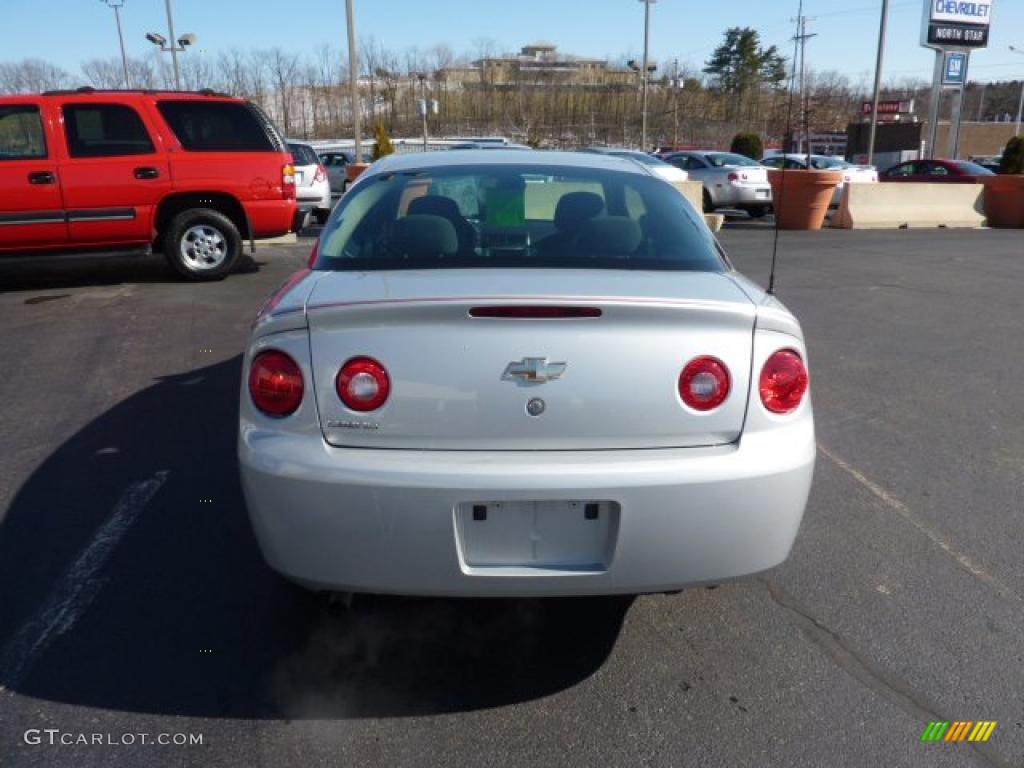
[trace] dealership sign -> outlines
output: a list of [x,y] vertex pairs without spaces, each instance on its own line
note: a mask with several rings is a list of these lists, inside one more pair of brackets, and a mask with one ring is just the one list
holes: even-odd
[[982,48],[987,46],[989,37],[989,28],[994,4],[994,0],[925,0],[921,45],[941,49],[963,49]]

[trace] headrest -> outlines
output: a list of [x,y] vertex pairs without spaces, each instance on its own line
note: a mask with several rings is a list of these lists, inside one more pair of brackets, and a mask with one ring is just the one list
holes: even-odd
[[392,228],[392,237],[394,250],[399,253],[417,257],[423,257],[443,255],[450,256],[458,252],[458,240],[454,227],[450,221],[440,216],[415,214],[403,217],[395,221]]
[[604,202],[601,196],[590,192],[571,192],[560,197],[556,206],[554,218],[554,223],[557,229],[561,230],[578,228],[582,223],[599,215],[604,209]]
[[609,216],[587,222],[582,228],[578,242],[578,249],[625,257],[636,251],[642,241],[642,231],[638,222],[626,216]]
[[438,195],[429,195],[415,198],[409,203],[407,211],[408,215],[427,215],[440,216],[450,220],[461,216],[457,203],[451,198]]

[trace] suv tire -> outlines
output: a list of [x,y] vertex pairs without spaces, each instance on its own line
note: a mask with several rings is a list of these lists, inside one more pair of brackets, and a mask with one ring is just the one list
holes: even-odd
[[163,238],[163,249],[165,257],[171,266],[180,276],[189,281],[208,281],[221,280],[231,272],[242,253],[242,242],[238,230],[232,221],[219,211],[199,208],[185,210],[173,219]]

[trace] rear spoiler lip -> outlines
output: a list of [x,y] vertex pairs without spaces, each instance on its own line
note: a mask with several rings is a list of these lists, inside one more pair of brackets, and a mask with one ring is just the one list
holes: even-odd
[[370,299],[366,300],[335,301],[319,303],[307,303],[306,308],[307,312],[325,309],[390,305],[429,304],[445,304],[500,305],[505,303],[517,305],[528,304],[541,306],[552,304],[575,306],[592,306],[641,305],[699,309],[732,313],[753,314],[755,308],[750,304],[733,301],[620,296],[564,296],[531,294],[533,295],[495,295]]

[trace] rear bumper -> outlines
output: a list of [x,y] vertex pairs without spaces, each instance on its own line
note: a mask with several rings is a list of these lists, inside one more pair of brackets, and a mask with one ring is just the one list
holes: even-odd
[[741,208],[755,206],[772,205],[771,185],[766,182],[762,184],[738,185],[729,184],[723,185],[718,190],[717,205],[731,205]]
[[[332,447],[319,438],[268,432],[243,423],[239,444],[242,485],[255,533],[268,564],[287,577],[312,588],[424,595],[471,596],[541,596],[654,592],[728,579],[772,568],[788,556],[802,517],[810,487],[815,455],[813,421],[809,414],[790,425],[744,437],[740,443],[712,448],[576,452],[476,452],[345,449]],[[573,501],[606,500],[618,510],[608,535],[608,558],[598,567],[551,566],[481,567],[468,564],[458,510],[468,503],[496,501]]]
[[252,230],[252,236],[258,239],[274,237],[295,231],[294,226],[297,209],[297,204],[295,200],[269,200],[251,201],[246,203],[245,207]]

